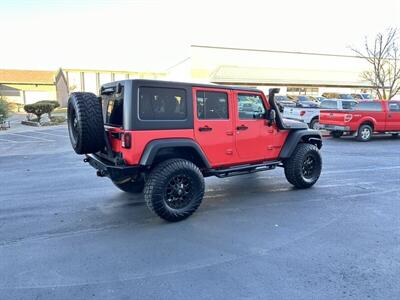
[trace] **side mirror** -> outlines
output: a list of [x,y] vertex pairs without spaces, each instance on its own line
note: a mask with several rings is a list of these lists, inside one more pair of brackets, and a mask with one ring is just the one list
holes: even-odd
[[276,119],[276,111],[273,109],[271,109],[268,114],[267,119],[268,123],[267,124],[269,127],[272,126],[273,122],[274,123]]

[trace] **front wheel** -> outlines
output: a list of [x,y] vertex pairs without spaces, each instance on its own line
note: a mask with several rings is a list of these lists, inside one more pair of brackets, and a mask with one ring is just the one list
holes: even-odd
[[148,207],[152,211],[161,218],[170,222],[176,222],[185,219],[194,213],[200,205],[204,195],[205,186],[203,176],[198,167],[188,160],[180,159],[169,159],[159,164],[152,170],[147,178],[144,190],[144,197]]
[[297,145],[297,146],[292,155],[289,159],[284,162],[284,167],[285,175],[288,181],[297,188],[303,189],[308,188],[315,184],[319,178],[321,173],[322,167],[322,159],[319,151],[317,147],[311,144],[301,143]]
[[370,140],[372,136],[373,132],[373,130],[371,126],[366,124],[363,125],[362,124],[358,130],[357,135],[357,140],[359,141],[366,142]]
[[319,130],[320,128],[319,120],[320,119],[316,118],[312,120],[309,125],[309,128],[316,130]]

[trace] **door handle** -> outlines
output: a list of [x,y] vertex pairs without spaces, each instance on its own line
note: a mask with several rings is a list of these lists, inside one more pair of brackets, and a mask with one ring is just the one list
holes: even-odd
[[207,126],[203,126],[205,127],[199,127],[198,131],[199,130],[201,132],[212,131],[212,128]]
[[237,126],[236,129],[239,130],[247,130],[248,128],[248,127],[244,125],[239,125],[241,126]]

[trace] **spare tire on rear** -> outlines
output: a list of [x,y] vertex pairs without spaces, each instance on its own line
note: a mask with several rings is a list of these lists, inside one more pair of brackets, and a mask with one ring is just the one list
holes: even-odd
[[68,108],[67,112],[68,120],[68,128],[70,140],[73,148],[77,154],[82,154],[95,153],[105,148],[105,138],[101,104],[98,97],[92,93],[82,92],[76,92],[71,94],[68,103]]

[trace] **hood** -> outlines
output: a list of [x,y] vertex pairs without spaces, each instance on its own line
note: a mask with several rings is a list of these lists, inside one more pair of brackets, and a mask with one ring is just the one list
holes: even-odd
[[319,107],[319,104],[315,102],[311,101],[301,101],[303,102],[299,102],[300,106],[305,107],[315,107],[315,108]]
[[291,119],[283,118],[282,120],[284,124],[284,126],[288,128],[289,129],[306,129],[308,128],[307,124],[306,124],[303,122]]

